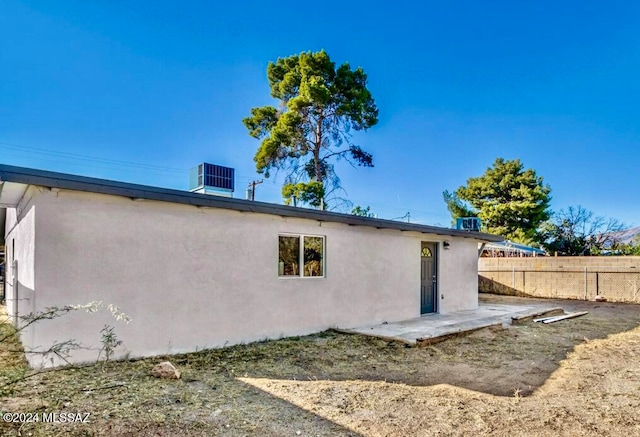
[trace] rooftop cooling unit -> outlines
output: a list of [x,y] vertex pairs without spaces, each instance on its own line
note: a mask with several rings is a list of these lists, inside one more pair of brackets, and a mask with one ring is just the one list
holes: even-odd
[[198,165],[190,170],[190,176],[189,191],[197,193],[218,195],[232,198],[234,189],[234,169],[227,167],[206,163],[203,163]]
[[456,218],[456,229],[461,230],[479,232],[481,227],[481,220],[476,217],[466,217],[462,218]]

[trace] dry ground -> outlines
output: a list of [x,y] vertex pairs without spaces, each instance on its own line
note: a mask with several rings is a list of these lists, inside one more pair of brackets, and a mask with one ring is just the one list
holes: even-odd
[[[530,322],[502,329],[486,330],[417,349],[377,339],[331,332],[170,357],[183,374],[182,380],[157,380],[148,373],[161,358],[71,368],[34,375],[0,396],[0,410],[19,412],[90,412],[89,424],[0,424],[0,435],[111,435],[115,436],[228,435],[290,436],[343,435],[383,436],[394,435],[504,435],[519,436],[640,435],[640,305],[553,300],[550,305],[563,307],[566,311],[587,310],[589,315],[548,325]],[[24,364],[17,355],[0,352],[0,385],[3,372],[20,370]],[[527,301],[522,298],[486,296],[482,299],[504,303]]]

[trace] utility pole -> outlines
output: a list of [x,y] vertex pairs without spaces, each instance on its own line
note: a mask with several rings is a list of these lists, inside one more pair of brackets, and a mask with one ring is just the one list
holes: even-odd
[[263,183],[263,182],[262,178],[261,180],[255,180],[249,183],[250,191],[251,189],[251,199],[249,200],[254,201],[255,199],[255,189],[256,185]]

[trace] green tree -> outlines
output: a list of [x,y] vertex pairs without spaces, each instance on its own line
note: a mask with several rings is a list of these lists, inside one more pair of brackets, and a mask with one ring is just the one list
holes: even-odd
[[351,214],[357,216],[364,217],[373,218],[376,216],[370,211],[370,207],[368,206],[365,208],[360,207],[362,206],[357,205],[351,210]]
[[326,206],[324,202],[325,189],[322,182],[315,181],[311,181],[307,183],[288,183],[283,186],[282,191],[285,204],[289,205],[292,203],[296,206],[297,202],[306,203],[317,208],[325,209]]
[[634,237],[633,241],[629,243],[622,246],[621,250],[624,255],[640,256],[640,234],[639,234]]
[[453,219],[463,216],[477,216],[481,219],[483,230],[490,233],[501,235],[510,240],[526,244],[531,244],[540,240],[537,231],[540,225],[550,218],[549,206],[551,189],[533,169],[525,169],[520,160],[505,160],[498,157],[482,176],[469,178],[465,186],[460,186],[454,193],[444,192],[445,201]]
[[456,218],[467,217],[471,217],[476,216],[477,213],[469,208],[457,195],[455,192],[450,192],[446,190],[443,193],[443,197],[449,211],[452,217],[452,224],[455,224]]
[[353,131],[363,131],[378,123],[378,110],[367,86],[367,76],[361,68],[353,70],[347,62],[337,67],[324,50],[319,52],[305,52],[268,63],[267,72],[272,97],[280,101],[278,107],[266,106],[251,109],[251,116],[242,120],[251,137],[262,140],[254,158],[258,172],[268,177],[273,169],[286,171],[283,197],[290,203],[294,198],[316,207],[327,203],[327,195],[340,187],[340,181],[335,172],[333,160],[343,158],[355,166],[373,167],[373,156],[351,141]]

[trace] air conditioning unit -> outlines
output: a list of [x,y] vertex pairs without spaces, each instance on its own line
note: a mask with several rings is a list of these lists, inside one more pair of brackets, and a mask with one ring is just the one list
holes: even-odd
[[461,218],[456,218],[456,229],[477,232],[479,232],[481,228],[481,220],[477,217],[465,217]]
[[234,179],[235,173],[233,168],[226,167],[207,163],[202,163],[190,170],[190,176],[189,191],[197,193],[218,195],[232,198],[234,189]]

